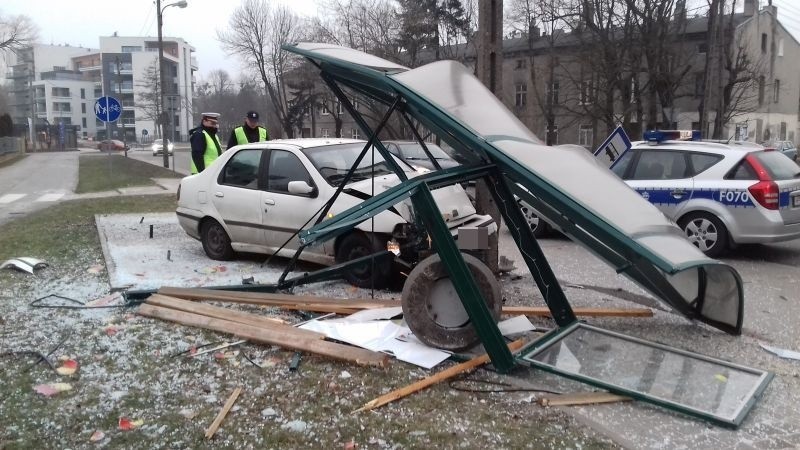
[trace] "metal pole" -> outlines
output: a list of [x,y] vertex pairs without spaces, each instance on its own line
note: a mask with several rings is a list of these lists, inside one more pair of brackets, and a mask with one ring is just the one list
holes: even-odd
[[165,77],[163,59],[162,15],[161,0],[156,0],[158,37],[158,63],[160,80],[159,99],[159,115],[158,119],[161,127],[161,132],[163,155],[163,167],[168,168],[169,164],[167,145],[167,139],[164,130],[164,110],[165,81]]
[[124,106],[122,90],[122,83],[119,57],[116,57],[117,80],[118,84],[119,99],[122,110],[120,113],[120,118],[119,120],[122,126],[122,138],[124,153],[124,157],[128,158],[125,132],[124,113]]

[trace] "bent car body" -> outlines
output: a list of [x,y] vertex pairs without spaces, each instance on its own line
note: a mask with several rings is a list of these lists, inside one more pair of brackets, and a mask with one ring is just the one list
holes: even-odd
[[[201,173],[184,178],[180,185],[177,212],[180,225],[189,235],[201,241],[208,256],[215,259],[230,259],[235,251],[292,257],[298,247],[297,232],[311,226],[365,146],[366,141],[346,139],[298,139],[294,140],[277,140],[234,147],[227,151]],[[415,249],[404,246],[406,237],[410,233],[406,225],[414,224],[414,214],[410,202],[402,202],[357,226],[352,232],[333,241],[309,248],[300,254],[301,259],[327,265],[374,253],[387,247],[387,241],[397,240],[401,259],[410,266],[416,262]],[[374,156],[368,153],[328,213],[327,220],[398,184],[398,177],[390,171],[380,154],[375,152]],[[459,227],[489,227],[493,232],[496,228],[490,216],[477,215],[464,190],[459,186],[449,186],[434,191],[434,197],[452,233],[456,235]],[[409,166],[403,165],[409,178],[420,174]],[[366,285],[369,280],[347,279],[353,283]]]

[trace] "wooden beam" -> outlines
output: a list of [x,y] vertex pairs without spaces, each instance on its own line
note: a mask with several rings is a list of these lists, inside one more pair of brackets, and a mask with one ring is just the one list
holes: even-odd
[[568,406],[606,403],[626,401],[632,401],[630,397],[618,395],[607,392],[585,392],[583,393],[578,393],[557,395],[542,397],[536,401],[542,406]]
[[347,345],[339,344],[313,338],[298,337],[297,335],[235,322],[167,308],[151,305],[144,303],[139,308],[138,313],[144,316],[201,328],[232,334],[253,342],[257,342],[280,346],[288,349],[304,351],[337,359],[356,363],[362,365],[384,367],[388,361],[388,355]]
[[228,399],[222,409],[218,414],[212,423],[208,428],[205,433],[206,439],[211,439],[218,429],[222,422],[242,391],[242,387],[237,387]]
[[159,294],[154,294],[147,299],[147,304],[178,310],[231,321],[271,330],[281,331],[286,334],[319,339],[325,339],[325,334],[300,329],[272,321],[265,317],[253,314],[233,310],[166,296]]
[[[432,376],[426,378],[407,386],[388,393],[370,401],[354,411],[352,413],[374,409],[404,397],[462,373],[469,372],[480,366],[489,362],[490,358],[488,354],[483,355],[449,368]],[[524,344],[524,340],[517,340],[507,345],[512,352],[521,348]]]

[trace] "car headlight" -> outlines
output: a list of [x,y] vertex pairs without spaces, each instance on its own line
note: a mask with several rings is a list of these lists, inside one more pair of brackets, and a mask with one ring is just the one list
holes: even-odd
[[155,151],[159,150],[158,149],[156,144],[153,144],[152,146],[152,150]]
[[168,145],[168,150],[171,151],[173,150],[174,146],[175,145],[171,143],[169,144]]

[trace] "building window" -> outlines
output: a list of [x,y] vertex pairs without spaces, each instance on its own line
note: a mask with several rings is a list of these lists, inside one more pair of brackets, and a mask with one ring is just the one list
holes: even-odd
[[703,54],[707,53],[708,49],[708,44],[705,42],[703,42],[698,44],[697,49],[698,53]]
[[593,148],[593,128],[589,125],[581,125],[579,128],[578,144],[588,149]]
[[80,90],[80,97],[81,99],[85,99],[86,98],[85,95],[85,90],[86,89],[82,88]]
[[320,115],[330,115],[330,110],[328,109],[329,101],[328,99],[323,99],[323,100],[320,106]]
[[777,52],[778,52],[777,56],[782,57],[784,53],[784,40],[781,38],[778,42],[778,48]]
[[780,85],[780,80],[776,79],[774,83],[773,90],[773,102],[775,103],[779,103]]
[[553,106],[559,104],[559,82],[555,81],[549,86],[548,93],[548,98]]
[[354,110],[357,111],[358,111],[359,107],[358,102],[356,98],[352,98],[351,100],[351,104]]
[[141,46],[122,46],[121,48],[121,52],[124,53],[128,53],[139,52],[143,51]]
[[694,82],[695,82],[694,91],[694,97],[697,98],[702,97],[704,93],[704,75],[701,71],[697,73],[695,73],[695,77]]
[[766,53],[767,51],[767,46],[768,38],[766,33],[762,33],[761,38],[761,49],[762,53]]
[[580,104],[584,105],[588,105],[593,103],[594,99],[593,85],[592,81],[582,81],[580,84]]
[[515,85],[515,106],[522,107],[526,105],[527,101],[527,85],[523,83]]
[[336,103],[335,108],[336,106],[336,113],[339,117],[340,116],[343,114],[344,114],[344,109],[343,104],[339,101],[337,99]]
[[82,127],[85,128],[87,127],[87,120],[84,116],[84,118],[82,118]]
[[321,137],[326,138],[330,137],[329,136],[329,129],[327,128],[322,128],[321,131]]
[[53,87],[51,89],[51,95],[54,97],[70,97],[70,92],[69,88]]
[[81,113],[85,114],[86,112],[86,105],[85,103],[81,103]]
[[352,129],[351,130],[351,137],[354,139],[360,139],[360,133],[358,128],[354,128]]
[[759,105],[763,105],[764,101],[765,89],[765,80],[763,75],[759,77],[758,92],[758,101]]
[[523,58],[524,59],[517,59],[516,62],[515,70],[524,69],[525,69],[527,65],[527,61]]

